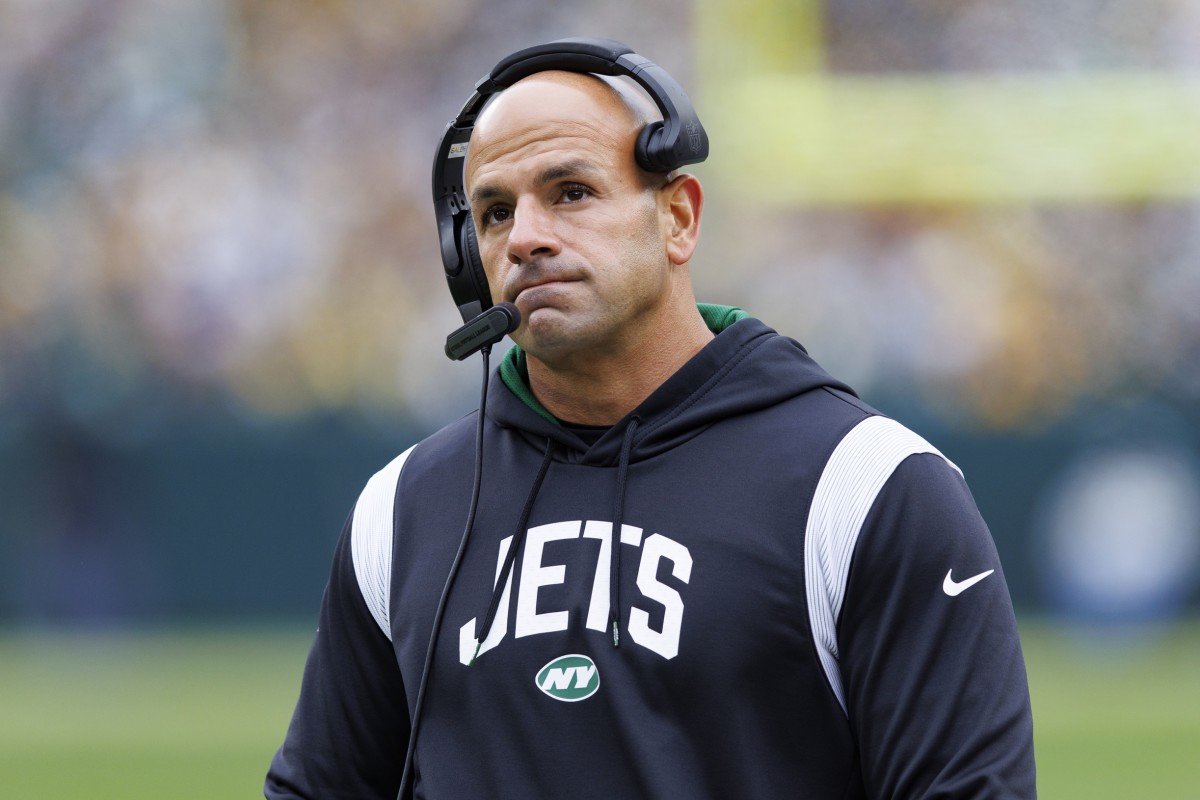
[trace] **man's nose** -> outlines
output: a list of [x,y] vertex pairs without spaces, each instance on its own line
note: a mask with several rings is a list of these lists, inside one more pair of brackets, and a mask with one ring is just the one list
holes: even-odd
[[554,215],[534,202],[519,203],[514,210],[513,223],[509,231],[508,242],[508,258],[513,264],[530,263],[540,256],[552,256],[559,252],[560,247],[555,231],[555,222]]

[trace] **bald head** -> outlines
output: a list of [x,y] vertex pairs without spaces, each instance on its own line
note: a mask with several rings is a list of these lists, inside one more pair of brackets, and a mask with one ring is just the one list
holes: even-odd
[[[532,139],[559,136],[573,127],[588,126],[598,136],[608,139],[613,147],[621,149],[632,159],[637,135],[646,124],[662,119],[661,112],[651,99],[627,80],[567,71],[545,71],[526,77],[493,98],[485,107],[475,122],[466,168],[468,186],[475,169],[495,157],[497,145],[510,146],[514,135]],[[652,183],[653,173],[643,173],[643,179]]]
[[629,80],[622,78],[556,70],[536,73],[521,80],[508,89],[492,98],[476,122],[476,127],[485,123],[490,109],[498,104],[502,105],[506,102],[522,102],[525,96],[531,97],[535,103],[552,91],[554,86],[573,89],[586,95],[603,110],[623,114],[628,121],[640,128],[650,122],[662,119],[662,114],[653,101]]

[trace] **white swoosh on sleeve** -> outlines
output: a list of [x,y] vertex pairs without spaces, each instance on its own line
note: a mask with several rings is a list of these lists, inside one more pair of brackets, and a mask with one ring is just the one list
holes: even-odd
[[953,570],[949,570],[946,575],[942,587],[945,594],[951,597],[956,597],[966,590],[993,574],[994,570],[988,570],[959,582],[953,581],[952,576]]

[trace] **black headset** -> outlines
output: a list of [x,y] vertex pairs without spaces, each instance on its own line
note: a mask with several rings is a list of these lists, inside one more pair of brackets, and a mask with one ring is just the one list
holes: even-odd
[[475,91],[454,120],[449,123],[437,150],[433,166],[432,190],[443,264],[450,291],[465,323],[470,321],[492,306],[491,294],[479,251],[464,184],[464,170],[469,140],[476,118],[489,98],[520,80],[538,72],[555,70],[629,77],[641,86],[655,102],[665,119],[645,125],[636,140],[635,155],[638,165],[650,172],[665,173],[684,165],[701,162],[708,156],[708,138],[685,92],[666,71],[622,43],[611,39],[567,38],[523,49],[499,61],[493,69],[476,83]]

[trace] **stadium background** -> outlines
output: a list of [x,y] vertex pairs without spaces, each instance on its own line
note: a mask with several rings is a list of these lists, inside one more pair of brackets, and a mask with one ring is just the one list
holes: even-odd
[[1029,654],[1043,797],[1200,797],[1200,629],[1200,0],[904,0],[780,0],[611,3],[457,0],[0,0],[0,796],[17,798],[256,796],[263,769],[286,724],[335,537],[363,482],[398,451],[475,404],[478,369],[445,360],[440,343],[458,321],[439,272],[428,186],[433,144],[478,77],[514,48],[565,35],[618,37],[665,67],[687,87],[712,135],[713,157],[695,170],[709,190],[704,235],[694,271],[701,299],[742,306],[796,339],[872,403],[924,434],[965,470],[1004,559]]

